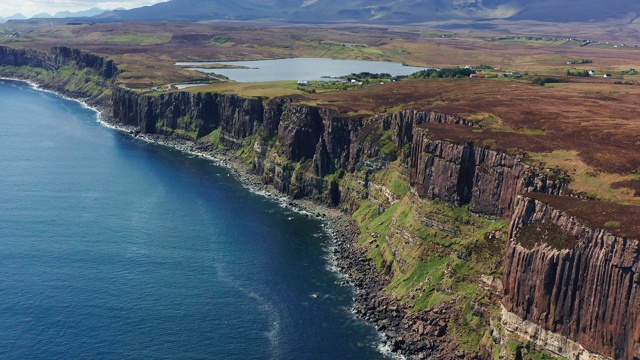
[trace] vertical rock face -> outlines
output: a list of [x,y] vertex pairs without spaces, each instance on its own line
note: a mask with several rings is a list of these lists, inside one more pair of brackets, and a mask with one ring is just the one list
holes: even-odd
[[[230,95],[208,94],[213,96],[213,115],[211,125],[215,126],[216,121],[220,123],[221,133],[221,139],[225,145],[232,147],[237,147],[246,138],[256,134],[257,130],[263,121],[263,105],[260,100],[243,98],[235,95]],[[208,124],[208,117],[203,117],[202,120]],[[206,109],[208,107],[202,106]]]
[[0,46],[0,65],[17,66],[26,66],[46,69],[49,70],[56,70],[68,64],[73,64],[76,69],[91,69],[99,76],[106,80],[114,79],[120,72],[115,63],[102,57],[82,50],[65,47],[53,47],[50,53],[44,53],[29,49],[16,49]]
[[[471,143],[459,144],[430,138],[423,124],[433,121],[466,124],[459,119],[426,112],[403,112],[367,120],[342,116],[333,110],[300,104],[289,98],[275,99],[265,103],[258,99],[244,99],[231,95],[180,93],[146,96],[120,89],[114,91],[113,116],[119,123],[135,126],[146,133],[161,133],[167,128],[203,136],[215,129],[220,129],[220,140],[230,147],[247,146],[246,138],[251,138],[257,155],[254,161],[255,171],[268,183],[292,197],[318,199],[334,205],[351,202],[361,194],[342,189],[334,178],[326,177],[340,170],[369,173],[385,167],[386,161],[381,149],[382,137],[391,138],[403,163],[407,165],[413,191],[423,198],[440,200],[455,205],[466,205],[476,213],[501,216],[514,214],[510,232],[512,240],[505,257],[504,300],[505,311],[512,315],[509,325],[513,329],[534,329],[549,344],[570,348],[582,354],[580,345],[590,351],[618,359],[640,358],[640,326],[637,319],[640,313],[637,297],[640,276],[637,272],[638,241],[614,237],[601,230],[588,228],[576,220],[535,200],[524,199],[515,204],[519,193],[538,192],[559,195],[565,184],[552,174],[545,174],[524,164],[519,157],[475,146]],[[556,248],[542,244],[527,247],[518,242],[521,233],[529,231],[529,225],[544,222],[555,226],[541,229],[564,239],[575,239]],[[368,188],[368,176],[364,175],[363,187]],[[518,326],[517,319],[526,325]]]
[[318,108],[310,106],[301,106],[287,106],[283,112],[280,119],[277,136],[279,143],[283,146],[282,150],[288,159],[297,162],[302,162],[313,158],[318,143],[324,132],[323,123],[323,119]]
[[[348,171],[367,169],[377,170],[385,167],[386,162],[395,160],[395,156],[382,154],[380,134],[388,132],[403,161],[410,169],[410,183],[422,198],[441,200],[457,206],[466,205],[474,212],[491,215],[505,215],[511,213],[517,194],[532,191],[559,194],[563,188],[564,182],[537,173],[522,163],[520,158],[467,144],[461,145],[449,142],[429,139],[426,129],[419,125],[429,123],[448,123],[469,126],[467,122],[459,118],[431,112],[405,111],[379,116],[366,122],[361,119],[345,117],[330,109],[300,104],[289,98],[274,99],[264,104],[258,99],[244,99],[234,95],[187,93],[172,93],[155,96],[144,96],[118,88],[113,97],[113,117],[122,124],[138,127],[141,132],[170,135],[200,137],[219,127],[221,131],[220,139],[226,146],[239,147],[250,136],[277,140],[277,151],[291,161],[310,164],[307,172],[320,179],[341,169]],[[292,171],[280,168],[276,173],[276,164],[268,165],[269,159],[259,159],[255,169],[267,172],[264,177],[281,185],[287,194],[296,180]],[[324,192],[328,184],[299,173],[297,180],[305,184],[302,188],[322,187],[311,192]],[[307,196],[311,193],[297,191],[298,196]]]
[[11,66],[27,66],[39,68],[47,68],[47,56],[43,53],[29,49],[16,49],[0,46],[0,65]]
[[[581,344],[588,350],[616,359],[640,359],[640,314],[638,260],[640,249],[638,241],[614,236],[601,229],[590,228],[577,219],[538,200],[522,197],[518,201],[509,231],[511,241],[505,257],[504,274],[505,295],[502,302],[506,310],[549,331],[555,332]],[[559,231],[549,231],[549,226],[556,227]]]
[[241,98],[235,95],[223,95],[208,93],[175,93],[161,94],[157,96],[142,96],[131,91],[123,89],[115,89],[113,96],[113,108],[112,115],[120,124],[137,127],[142,133],[171,135],[176,129],[197,137],[206,135],[218,127],[222,129],[221,140],[227,145],[233,147],[247,137],[253,135],[262,122],[263,109],[261,101]]
[[412,143],[414,131],[417,125],[428,123],[442,123],[462,125],[471,125],[466,120],[450,115],[428,111],[405,110],[398,112],[379,116],[378,121],[382,123],[384,130],[391,129],[393,133],[394,140],[398,145],[401,148],[408,144]]
[[53,64],[54,67],[57,68],[71,62],[78,68],[89,68],[95,71],[100,76],[106,79],[113,79],[119,72],[119,71],[113,60],[108,60],[98,55],[92,54],[82,50],[69,48],[70,47],[54,47],[51,51],[49,64]]
[[459,206],[468,204],[471,211],[492,215],[506,215],[512,212],[517,194],[529,192],[543,192],[558,195],[564,187],[564,182],[545,175],[538,174],[523,163],[519,156],[513,156],[476,146],[472,143],[458,144],[446,141],[430,139],[426,129],[418,127],[414,130],[410,162],[411,174],[410,178],[411,184],[420,196],[429,199],[438,199]]

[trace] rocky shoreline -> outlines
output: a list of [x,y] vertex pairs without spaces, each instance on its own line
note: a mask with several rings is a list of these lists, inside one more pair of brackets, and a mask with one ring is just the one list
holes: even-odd
[[339,272],[347,276],[349,282],[354,288],[354,304],[353,313],[375,327],[382,337],[382,347],[390,352],[393,357],[401,358],[432,359],[461,359],[466,357],[464,352],[457,351],[456,346],[446,335],[452,304],[445,303],[428,310],[413,312],[384,290],[390,280],[384,277],[364,251],[356,245],[361,233],[353,220],[347,214],[335,209],[303,199],[291,200],[271,186],[263,184],[260,178],[251,172],[251,168],[229,151],[214,148],[191,141],[154,134],[140,134],[136,129],[117,125],[103,118],[101,122],[105,125],[146,142],[163,145],[213,161],[218,165],[229,169],[238,180],[250,191],[278,199],[289,208],[324,221],[325,230],[332,240],[331,255]]

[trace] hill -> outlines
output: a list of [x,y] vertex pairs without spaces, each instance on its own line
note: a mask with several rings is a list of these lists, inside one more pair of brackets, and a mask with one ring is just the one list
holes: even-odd
[[529,1],[521,0],[375,0],[371,1],[357,0],[348,0],[338,3],[327,0],[242,0],[231,3],[220,0],[173,0],[163,3],[129,10],[113,11],[102,15],[100,19],[119,21],[123,20],[152,21],[174,20],[185,21],[226,20],[255,20],[274,19],[296,23],[331,23],[348,22],[390,24],[402,24],[432,21],[505,19],[546,21],[555,22],[598,21],[610,19],[635,19],[640,11],[640,3],[623,0],[613,0],[606,2],[595,0],[564,0],[560,1],[546,0]]

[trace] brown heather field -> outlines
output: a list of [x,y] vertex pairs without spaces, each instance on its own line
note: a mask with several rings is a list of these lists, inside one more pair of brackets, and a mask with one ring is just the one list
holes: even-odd
[[531,193],[526,195],[548,204],[557,209],[562,210],[580,219],[586,221],[586,225],[595,228],[604,228],[615,235],[625,237],[640,238],[640,224],[637,219],[640,218],[640,207],[636,206],[624,205],[599,201],[587,200],[574,197],[560,197],[537,193]]
[[536,153],[560,150],[574,150],[589,165],[600,170],[615,173],[628,173],[640,168],[640,86],[607,84],[588,84],[589,91],[575,90],[576,84],[566,83],[543,86],[535,86],[529,82],[492,79],[444,79],[440,80],[412,80],[368,87],[352,91],[311,96],[306,96],[321,105],[333,107],[344,112],[363,111],[375,113],[402,109],[433,110],[476,121],[484,130],[455,126],[433,126],[433,133],[458,141],[495,139],[497,147],[514,151]]

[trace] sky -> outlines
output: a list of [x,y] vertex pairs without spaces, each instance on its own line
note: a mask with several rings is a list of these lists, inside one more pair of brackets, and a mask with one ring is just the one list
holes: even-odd
[[53,15],[58,12],[65,11],[79,11],[97,7],[101,9],[109,10],[119,8],[125,8],[127,9],[156,4],[168,0],[0,0],[0,16],[5,18],[15,14],[20,13],[27,17],[37,14],[45,12]]

